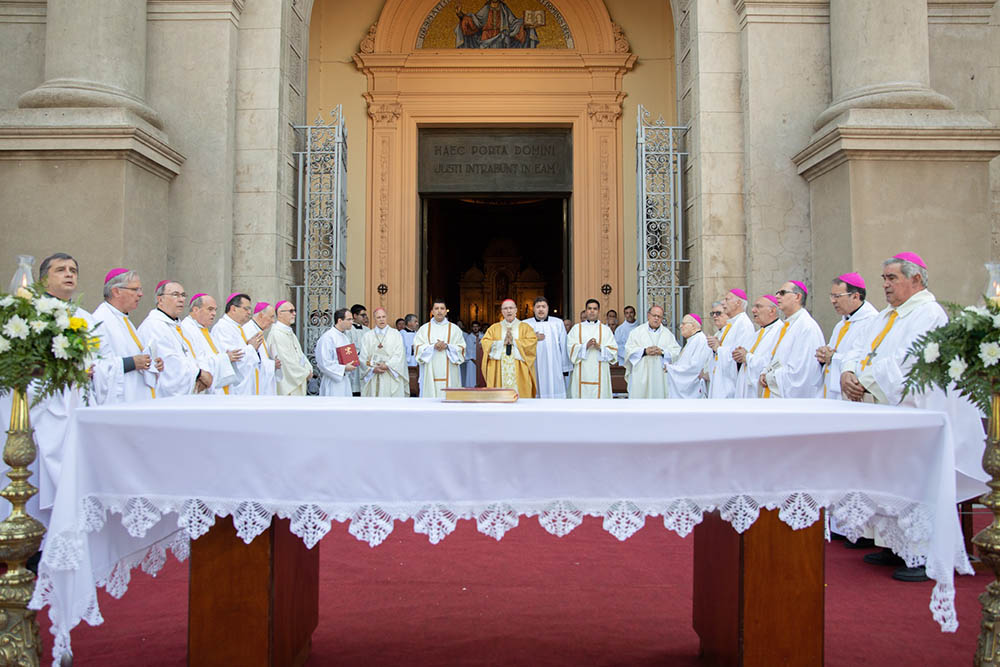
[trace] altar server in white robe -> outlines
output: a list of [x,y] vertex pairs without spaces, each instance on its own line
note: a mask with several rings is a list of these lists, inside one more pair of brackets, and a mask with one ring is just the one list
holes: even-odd
[[655,304],[649,308],[647,314],[647,323],[634,327],[629,335],[626,343],[625,360],[625,374],[630,399],[660,399],[670,397],[667,367],[670,362],[679,356],[681,349],[674,336],[663,323],[663,309]]
[[[352,327],[346,332],[348,336],[355,345],[360,352],[362,339],[365,333],[371,329],[367,326],[368,318],[367,310],[365,306],[361,304],[354,304],[351,308],[353,323]],[[362,366],[350,374],[352,390],[354,396],[361,396],[362,380],[365,370]]]
[[483,336],[480,323],[474,320],[470,325],[470,331],[464,335],[466,342],[466,360],[462,366],[462,382],[464,387],[476,387],[478,383],[478,367],[480,364],[480,357],[481,351],[479,346]]
[[362,396],[371,397],[406,397],[409,381],[402,336],[397,330],[389,326],[388,315],[384,308],[378,307],[374,312],[375,327],[365,332],[359,352],[361,368],[364,373],[362,381]]
[[[34,477],[30,482],[38,487],[38,493],[28,500],[26,508],[29,514],[48,526],[51,506],[55,496],[55,483],[58,479],[67,427],[75,410],[83,404],[83,387],[71,387],[35,403],[34,385],[29,385],[27,395],[29,403],[29,416],[38,452],[37,457],[28,467]],[[39,267],[39,281],[44,285],[46,295],[59,301],[63,317],[78,317],[86,320],[88,329],[93,331],[94,321],[92,315],[72,301],[78,283],[79,265],[73,257],[66,253],[55,253],[42,261]],[[9,425],[12,402],[12,393],[0,397],[0,424]],[[12,506],[7,502],[0,502],[0,521],[8,517]],[[4,476],[9,467],[0,459],[0,476]],[[53,314],[60,320],[60,312],[54,309]]]
[[585,305],[585,320],[573,326],[567,337],[568,358],[573,365],[569,386],[569,398],[591,398],[608,399],[612,398],[610,375],[610,364],[617,361],[617,347],[612,330],[599,320],[600,304],[596,299],[588,299]]
[[414,338],[414,354],[419,366],[419,377],[420,397],[443,397],[445,387],[461,387],[460,366],[465,361],[466,349],[465,339],[458,327],[447,320],[447,307],[444,301],[438,300],[432,303],[431,320],[420,327]]
[[98,349],[99,359],[94,368],[93,397],[98,404],[113,404],[155,398],[157,374],[163,370],[163,360],[157,356],[149,343],[140,339],[135,327],[128,316],[138,305],[143,293],[139,273],[123,268],[116,268],[106,274],[104,289],[104,301],[95,309],[93,316],[96,326],[95,335],[100,341]]
[[193,348],[197,358],[202,362],[209,361],[212,365],[211,371],[213,378],[212,384],[205,393],[229,395],[232,386],[238,384],[241,378],[237,370],[239,363],[243,358],[245,353],[240,347],[229,350],[219,346],[212,337],[210,330],[217,316],[217,303],[213,297],[204,293],[198,293],[191,298],[189,315],[181,322],[182,332]]
[[752,344],[754,333],[754,325],[746,313],[747,299],[744,289],[733,288],[723,297],[722,304],[728,319],[724,328],[717,335],[708,337],[707,342],[714,352],[708,372],[710,377],[709,390],[709,398],[735,398],[738,366],[732,355],[732,351],[738,347],[748,348]]
[[317,341],[314,354],[317,367],[320,372],[320,396],[345,397],[352,397],[352,391],[349,374],[360,366],[358,362],[352,362],[345,364],[341,364],[338,358],[337,349],[353,344],[347,333],[353,327],[353,316],[348,308],[339,308],[334,313],[334,326],[325,332]]
[[642,324],[636,320],[636,311],[634,307],[627,304],[623,310],[624,321],[614,329],[615,340],[618,347],[618,358],[617,363],[622,366],[626,366],[626,357],[625,350],[629,335],[634,329]]
[[260,332],[263,340],[257,350],[259,358],[259,378],[256,394],[261,395],[275,395],[277,391],[277,383],[283,377],[281,360],[270,349],[267,342],[268,331],[275,321],[275,312],[273,306],[267,302],[257,302],[254,307],[254,312],[250,320],[243,325],[243,334],[249,339]]
[[822,330],[805,308],[808,291],[803,281],[786,281],[776,293],[784,319],[767,365],[760,376],[760,389],[762,398],[815,398],[821,393],[822,379],[822,368],[815,357],[815,350],[824,343]]
[[141,339],[150,343],[155,342],[159,356],[164,360],[164,367],[158,378],[157,388],[161,398],[202,392],[212,385],[211,363],[208,359],[198,360],[193,346],[182,331],[179,316],[183,311],[187,296],[181,283],[169,280],[161,280],[154,293],[157,307],[150,312],[136,331]]
[[751,309],[752,316],[759,328],[750,348],[738,347],[733,352],[733,357],[740,366],[737,377],[737,398],[759,398],[759,378],[770,360],[770,351],[774,347],[781,327],[779,303],[777,296],[768,294],[762,296],[756,301]]
[[690,313],[682,318],[680,332],[686,342],[677,360],[668,364],[667,371],[669,394],[670,398],[693,399],[705,398],[707,393],[704,377],[704,369],[713,353],[707,344],[705,335],[702,330],[702,319],[698,314]]
[[862,335],[868,323],[878,315],[878,310],[866,300],[866,288],[864,279],[857,273],[847,273],[833,279],[830,294],[830,300],[836,312],[842,317],[835,325],[827,344],[817,349],[816,358],[824,367],[824,377],[822,397],[835,400],[841,399],[840,381],[842,361],[847,352],[851,349],[856,339]]
[[230,395],[257,395],[260,377],[260,355],[258,350],[263,344],[264,335],[261,331],[247,337],[242,326],[251,320],[253,306],[248,294],[235,292],[227,297],[224,314],[212,328],[211,335],[218,347],[227,350],[240,349],[244,354],[237,364],[237,370],[241,380],[231,388]]
[[535,365],[539,398],[566,398],[566,390],[565,373],[573,369],[568,357],[566,329],[563,320],[549,314],[549,303],[543,295],[535,299],[533,306],[534,316],[525,321],[535,331],[537,339]]
[[303,351],[293,328],[296,315],[295,306],[288,301],[282,300],[275,305],[275,321],[270,327],[266,341],[275,358],[281,361],[281,369],[280,376],[277,380],[276,391],[277,395],[306,395],[308,382],[313,374],[313,368]]

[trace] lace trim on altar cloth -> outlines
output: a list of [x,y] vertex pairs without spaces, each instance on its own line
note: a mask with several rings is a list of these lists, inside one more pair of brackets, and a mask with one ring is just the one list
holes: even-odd
[[912,567],[926,565],[928,576],[936,581],[930,604],[931,612],[943,631],[954,632],[958,625],[955,610],[952,565],[961,574],[974,574],[963,547],[957,548],[950,563],[929,557],[934,515],[927,506],[883,494],[856,492],[836,495],[802,491],[793,493],[679,498],[660,500],[559,500],[480,503],[371,504],[295,504],[225,499],[179,499],[175,497],[124,497],[86,496],[81,502],[77,531],[48,535],[43,550],[45,564],[29,607],[35,610],[50,605],[56,666],[62,654],[70,651],[69,632],[81,619],[92,625],[103,623],[95,592],[67,619],[59,619],[53,599],[53,576],[80,568],[89,533],[102,531],[110,513],[120,515],[122,526],[135,538],[142,538],[167,515],[176,515],[178,531],[144,550],[120,560],[106,573],[97,573],[97,584],[117,599],[125,593],[135,566],[155,577],[165,563],[168,549],[180,560],[188,558],[191,540],[203,536],[218,519],[231,516],[238,536],[248,544],[268,528],[274,517],[290,520],[290,528],[311,550],[330,530],[333,521],[349,522],[349,534],[375,548],[393,532],[396,522],[414,521],[414,531],[425,535],[435,545],[455,530],[458,520],[475,520],[479,532],[498,540],[519,524],[519,518],[536,516],[543,529],[558,537],[565,536],[582,523],[585,515],[603,518],[603,528],[623,542],[644,527],[649,517],[662,517],[664,527],[685,538],[707,513],[716,511],[741,534],[756,521],[762,509],[778,510],[780,520],[797,530],[812,526],[825,508],[825,533],[829,540],[830,522],[853,542],[869,527],[875,527],[888,546]]

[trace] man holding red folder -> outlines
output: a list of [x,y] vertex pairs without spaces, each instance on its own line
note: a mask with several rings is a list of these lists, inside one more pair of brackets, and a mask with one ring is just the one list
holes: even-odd
[[359,367],[358,356],[356,346],[348,337],[346,333],[353,325],[353,317],[349,309],[341,308],[334,312],[334,326],[324,333],[317,342],[315,349],[315,359],[321,375],[320,396],[335,396],[352,397],[352,390],[349,373]]

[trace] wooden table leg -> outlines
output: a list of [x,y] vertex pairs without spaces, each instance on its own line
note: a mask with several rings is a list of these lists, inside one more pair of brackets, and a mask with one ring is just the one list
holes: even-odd
[[777,511],[761,510],[759,519],[741,536],[717,512],[705,515],[703,522],[695,527],[693,625],[700,638],[701,653],[710,664],[755,667],[778,665],[823,665],[824,603],[824,531],[822,519],[808,528],[796,531],[780,520]]
[[301,539],[290,532],[288,520],[275,519],[269,528],[247,545],[238,536],[230,518],[218,520],[209,532],[191,543],[188,640],[188,665],[195,667],[228,664],[244,667],[297,667],[304,664],[309,654],[312,633],[318,624],[319,545],[307,550]]

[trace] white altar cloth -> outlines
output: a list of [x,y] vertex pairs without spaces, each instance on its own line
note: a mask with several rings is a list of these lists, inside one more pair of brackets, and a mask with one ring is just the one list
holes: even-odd
[[350,533],[376,547],[400,521],[414,518],[415,530],[436,543],[453,530],[458,519],[475,519],[481,532],[498,540],[523,516],[537,516],[547,531],[561,537],[581,523],[584,514],[604,517],[604,528],[624,541],[656,516],[682,537],[715,508],[740,533],[750,527],[762,508],[780,509],[780,518],[796,529],[813,524],[823,508],[852,539],[871,524],[910,565],[926,563],[928,576],[936,580],[930,608],[944,631],[956,630],[953,572],[971,573],[955,509],[955,453],[946,414],[936,412],[825,400],[740,400],[520,401],[515,404],[461,404],[401,399],[328,399],[300,397],[202,395],[79,409],[71,425],[32,608],[50,607],[56,661],[69,647],[69,633],[79,622],[102,623],[95,590],[104,585],[113,596],[123,595],[136,565],[153,574],[163,565],[168,548],[184,559],[190,539],[203,535],[218,517],[232,515],[240,536],[248,542],[265,530],[274,515],[291,519],[291,530],[311,548],[330,528],[331,521],[350,521]]

